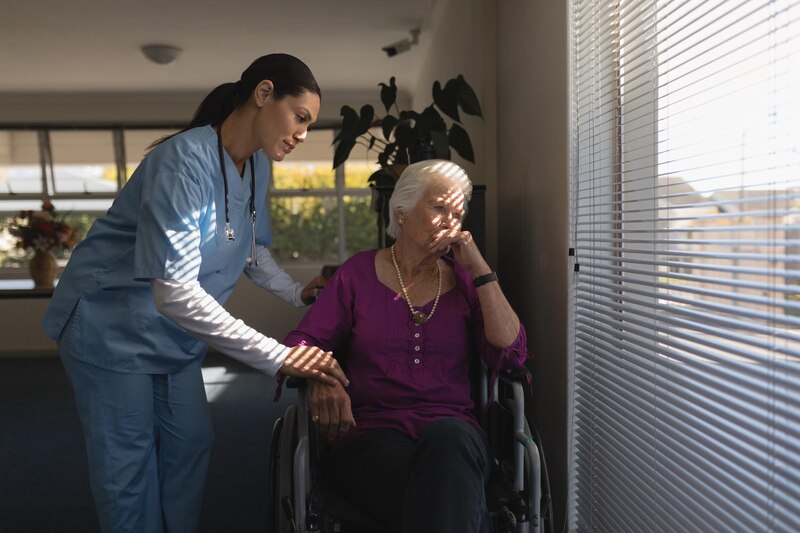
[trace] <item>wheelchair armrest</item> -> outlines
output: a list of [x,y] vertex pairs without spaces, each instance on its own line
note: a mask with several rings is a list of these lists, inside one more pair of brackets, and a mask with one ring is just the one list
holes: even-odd
[[500,372],[499,379],[507,383],[519,383],[525,385],[529,385],[531,381],[531,373],[527,368],[523,367],[518,369],[506,369]]

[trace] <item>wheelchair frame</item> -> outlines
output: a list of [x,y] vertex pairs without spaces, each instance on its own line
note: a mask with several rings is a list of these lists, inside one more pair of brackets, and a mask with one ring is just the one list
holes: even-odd
[[[313,486],[312,478],[309,401],[304,380],[289,379],[286,386],[299,389],[297,405],[290,405],[284,417],[276,421],[272,442],[273,471],[272,476],[271,504],[274,514],[284,513],[285,522],[278,516],[271,517],[279,532],[286,526],[292,533],[304,533],[323,530],[322,518],[310,504],[310,498]],[[532,434],[525,412],[525,396],[522,376],[511,373],[501,373],[498,383],[489,391],[486,369],[482,365],[480,393],[482,422],[485,428],[489,415],[488,411],[489,399],[510,411],[512,419],[512,483],[514,491],[523,496],[526,506],[522,509],[511,509],[504,507],[503,512],[508,522],[516,533],[539,533],[542,529],[542,461],[539,448]],[[275,478],[283,473],[284,479],[290,466],[292,483],[291,497],[281,493],[280,480]],[[510,397],[501,399],[499,394],[500,382],[511,390]],[[283,430],[296,431],[296,443],[293,435],[285,435]],[[276,445],[283,451],[275,462]],[[287,454],[288,442],[295,442],[292,450]],[[291,465],[286,464],[287,455],[291,460]]]

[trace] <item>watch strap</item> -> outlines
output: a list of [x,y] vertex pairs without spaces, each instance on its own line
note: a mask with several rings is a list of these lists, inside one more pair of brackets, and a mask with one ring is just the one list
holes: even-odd
[[498,275],[494,272],[490,272],[490,273],[483,275],[477,277],[473,279],[473,284],[476,288],[481,286],[487,283],[494,282],[498,281]]

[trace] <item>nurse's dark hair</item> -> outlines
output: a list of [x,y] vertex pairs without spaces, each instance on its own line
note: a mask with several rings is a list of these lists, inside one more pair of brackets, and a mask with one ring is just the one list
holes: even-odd
[[246,103],[258,84],[265,80],[270,80],[273,85],[273,96],[279,100],[286,96],[298,96],[306,92],[312,92],[321,97],[321,91],[309,67],[299,59],[289,54],[276,53],[263,56],[255,60],[242,74],[239,81],[219,85],[206,96],[197,109],[190,123],[180,131],[157,140],[148,148],[153,148],[173,136],[199,126],[210,125],[215,127],[222,123],[234,110]]

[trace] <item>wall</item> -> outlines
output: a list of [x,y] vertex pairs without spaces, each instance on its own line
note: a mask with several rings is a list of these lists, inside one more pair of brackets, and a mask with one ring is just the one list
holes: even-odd
[[529,351],[535,356],[530,366],[534,376],[533,417],[541,435],[551,478],[557,531],[562,529],[567,490],[567,409],[569,394],[567,348],[568,266],[568,138],[569,113],[567,3],[562,0],[506,0],[495,2],[476,0],[439,0],[435,5],[430,34],[422,33],[421,38],[433,39],[412,101],[415,109],[421,109],[431,101],[430,89],[434,80],[443,81],[461,72],[474,88],[484,109],[484,121],[468,117],[466,126],[475,147],[476,165],[463,163],[474,182],[487,184],[487,259],[496,267],[505,292],[527,329]]
[[[0,347],[0,356],[51,356],[56,354],[56,344],[44,335],[41,329],[41,324],[49,299],[20,299],[18,300],[0,300],[0,339],[4,339]],[[306,308],[296,308],[271,295],[242,277],[226,306],[229,312],[260,332],[275,338],[282,339],[299,321],[305,313]],[[307,281],[320,272],[320,265],[292,265],[285,270],[297,280],[303,282]]]
[[503,275],[501,279],[514,306],[521,314],[527,329],[529,350],[535,357],[531,366],[533,373],[535,421],[542,436],[551,477],[557,529],[561,531],[567,492],[567,414],[569,393],[567,340],[568,284],[568,163],[569,159],[568,2],[561,0],[505,0],[497,3],[497,116],[498,176],[498,205],[502,206],[498,219],[498,263]]
[[463,166],[474,183],[487,185],[486,194],[487,259],[491,265],[496,265],[497,190],[496,143],[495,26],[495,2],[483,0],[440,0],[435,3],[429,26],[424,29],[419,39],[431,41],[426,43],[428,51],[421,73],[412,96],[413,109],[420,111],[432,103],[432,84],[438,80],[441,84],[461,73],[475,91],[482,106],[483,120],[477,117],[461,114],[464,127],[469,133],[475,156],[475,164],[467,162],[453,152],[453,160]]
[[[567,3],[562,0],[501,0],[440,0],[435,3],[435,17],[420,39],[431,39],[422,74],[411,96],[415,108],[429,104],[432,80],[444,80],[462,72],[479,96],[486,118],[482,121],[469,117],[466,125],[474,144],[477,164],[466,168],[475,182],[487,184],[487,259],[498,269],[503,287],[527,328],[534,376],[534,418],[544,442],[558,519],[556,530],[561,530],[567,489],[567,408],[569,385],[567,377],[568,231],[568,62]],[[35,95],[11,103],[0,95],[0,122],[10,122],[15,116],[62,117],[82,116],[99,122],[120,116],[125,106],[111,106],[112,96],[77,103],[68,95],[50,105]],[[280,337],[300,318],[271,297],[253,298],[257,293],[246,280],[238,286],[230,308],[260,330]],[[43,345],[36,336],[42,310],[36,304],[0,302],[0,324],[13,324],[7,331],[0,330],[3,345],[34,348]],[[198,101],[197,96],[165,95],[166,105],[160,98],[142,99],[141,106],[165,118],[190,115]],[[325,95],[322,117],[336,118],[341,104],[335,95]],[[377,92],[353,97],[349,103],[355,107],[375,100]],[[128,116],[142,116],[129,106]]]
[[[150,93],[32,93],[0,93],[0,124],[110,124],[123,123],[132,125],[146,123],[163,123],[181,125],[188,122],[206,93],[201,92],[156,92]],[[340,108],[344,103],[358,108],[365,103],[380,105],[378,91],[340,93],[323,91],[323,98],[318,123],[329,123],[340,120]],[[407,91],[398,95],[398,104],[408,105],[410,98]]]

